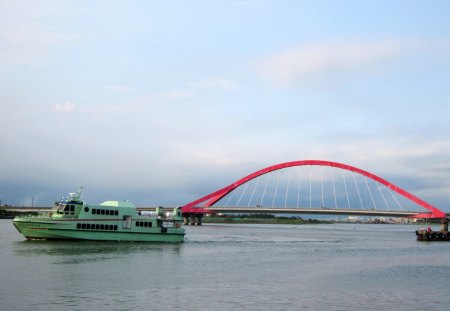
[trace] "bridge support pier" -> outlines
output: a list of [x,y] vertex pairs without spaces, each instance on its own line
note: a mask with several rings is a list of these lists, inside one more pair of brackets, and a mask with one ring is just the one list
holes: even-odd
[[441,231],[444,232],[448,232],[448,225],[449,219],[447,218],[442,218],[441,221]]
[[183,216],[183,224],[186,225],[192,225],[192,226],[196,225],[198,226],[202,224],[202,220],[203,214],[189,213],[184,213]]

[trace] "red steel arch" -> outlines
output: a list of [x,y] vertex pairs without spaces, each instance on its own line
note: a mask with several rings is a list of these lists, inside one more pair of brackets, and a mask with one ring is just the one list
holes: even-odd
[[430,211],[432,213],[425,213],[416,215],[415,217],[422,218],[445,218],[446,214],[440,210],[428,203],[410,193],[395,185],[376,175],[361,169],[348,165],[336,162],[320,160],[301,160],[282,163],[267,167],[248,175],[225,187],[187,204],[182,207],[182,213],[198,213],[199,209],[195,207],[199,204],[204,203],[202,207],[210,207],[222,198],[238,187],[255,178],[270,172],[290,167],[299,166],[305,166],[309,165],[316,166],[323,166],[334,167],[354,172],[362,175],[382,184],[401,195]]

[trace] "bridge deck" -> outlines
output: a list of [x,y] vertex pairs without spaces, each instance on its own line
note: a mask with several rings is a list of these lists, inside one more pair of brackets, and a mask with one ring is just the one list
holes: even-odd
[[[340,209],[322,208],[273,208],[251,207],[224,207],[215,206],[206,208],[202,207],[199,209],[212,213],[223,213],[246,214],[311,214],[334,215],[368,216],[395,217],[411,217],[423,213],[415,211],[395,211],[373,210]],[[50,211],[51,207],[12,207],[10,206],[4,209],[7,211],[27,213],[28,212],[43,212]],[[137,207],[137,210],[142,211],[154,211],[157,207]],[[164,207],[165,210],[171,211],[175,207]],[[449,213],[446,217],[450,217]]]
[[257,214],[261,213],[272,214],[317,214],[340,215],[370,216],[399,217],[407,217],[414,216],[420,214],[420,212],[410,211],[392,211],[370,210],[337,209],[317,208],[269,208],[247,207],[235,207],[231,208],[227,207],[212,207],[210,208],[205,208],[205,210],[209,210],[216,213],[242,213]]

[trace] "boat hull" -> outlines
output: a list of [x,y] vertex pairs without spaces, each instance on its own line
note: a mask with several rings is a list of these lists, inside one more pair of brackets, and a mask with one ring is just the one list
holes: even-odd
[[55,220],[50,218],[46,219],[32,218],[25,218],[16,217],[13,222],[18,231],[28,239],[72,240],[85,240],[108,241],[131,241],[154,242],[183,242],[185,233],[183,228],[169,227],[171,228],[154,228],[143,230],[122,229],[119,225],[112,223],[103,225],[98,229],[83,229],[76,225],[80,222],[74,221],[67,221]]
[[420,229],[422,230],[416,230],[416,234],[418,242],[419,241],[450,241],[450,232],[448,231],[431,231]]

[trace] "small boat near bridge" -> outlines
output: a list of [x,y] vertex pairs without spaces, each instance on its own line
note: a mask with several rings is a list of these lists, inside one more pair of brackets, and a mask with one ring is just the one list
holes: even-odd
[[434,231],[429,228],[427,229],[422,229],[416,230],[416,236],[418,241],[450,241],[450,233],[448,230]]

